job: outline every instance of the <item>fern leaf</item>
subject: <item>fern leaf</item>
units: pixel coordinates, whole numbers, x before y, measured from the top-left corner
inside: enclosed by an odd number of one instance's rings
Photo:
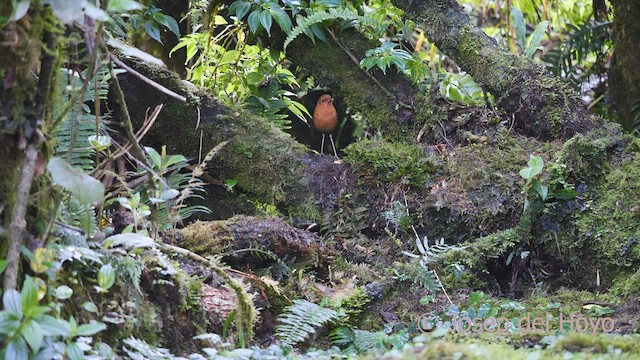
[[[317,30],[312,28],[314,25],[319,24],[325,21],[337,19],[348,20],[358,20],[362,22],[366,22],[368,21],[365,17],[358,15],[358,13],[352,10],[346,9],[336,9],[332,8],[327,11],[314,12],[307,17],[298,17],[298,26],[292,29],[291,32],[286,39],[284,43],[285,52],[288,45],[299,36],[306,33],[313,41],[315,37],[320,37]]]
[[[325,308],[305,300],[293,300],[293,305],[286,308],[284,313],[279,316],[278,320],[281,324],[276,327],[276,334],[285,344],[292,345],[302,342],[315,332],[317,328],[325,324],[330,321],[335,320],[341,317],[339,313],[331,309]]]

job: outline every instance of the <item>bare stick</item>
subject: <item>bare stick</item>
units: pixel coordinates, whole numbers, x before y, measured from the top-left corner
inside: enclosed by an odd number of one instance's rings
[[[119,59],[114,55],[110,53],[109,55],[110,59],[125,70],[151,86],[164,93],[180,101],[185,102],[187,101],[187,98],[172,91],[143,75],[127,65]]]

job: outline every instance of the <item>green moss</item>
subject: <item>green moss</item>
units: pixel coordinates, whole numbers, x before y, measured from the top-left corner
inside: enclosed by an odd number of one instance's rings
[[[184,237],[185,243],[184,247],[196,253],[203,254],[213,254],[222,252],[233,240],[232,234],[225,225],[223,221],[217,222],[204,222],[196,221],[196,222],[181,230]]]
[[[630,276],[627,274],[623,274],[616,277],[613,281],[613,285],[610,290],[610,293],[616,296],[640,295],[640,269]]]
[[[320,222],[322,218],[322,215],[317,205],[316,205],[310,196],[306,201],[298,205],[291,206],[288,210],[288,214],[296,218],[304,219],[313,222]]]
[[[573,182],[589,181],[601,176],[607,170],[609,157],[615,152],[621,152],[624,147],[630,143],[631,137],[623,135],[615,125],[607,125],[605,128],[594,131],[586,135],[579,134],[566,141],[561,151],[557,156],[558,162],[566,166],[566,173]]]
[[[362,173],[365,177],[372,177],[379,181],[388,182],[399,182],[410,185],[421,187],[425,187],[427,176],[433,171],[434,163],[430,158],[425,155],[423,149],[418,146],[401,143],[393,143],[384,141],[362,140],[348,146],[345,150],[346,156],[345,160],[352,165],[356,172]]]
[[[584,352],[594,354],[611,354],[613,349],[617,349],[621,350],[623,354],[635,354],[636,359],[640,352],[640,343],[637,336],[627,336],[607,335],[603,334],[596,336],[589,334],[574,333],[560,338],[555,345],[554,350],[559,353],[564,351],[573,352]]]
[[[612,169],[592,191],[588,210],[579,214],[575,223],[578,231],[574,237],[567,237],[559,240],[561,248],[568,249],[571,255],[570,262],[577,268],[588,272],[585,275],[595,278],[595,270],[600,268],[603,278],[610,281],[622,271],[628,274],[636,270],[640,262],[640,254],[638,242],[640,238],[640,194],[640,153],[636,153],[622,159],[616,168]]]

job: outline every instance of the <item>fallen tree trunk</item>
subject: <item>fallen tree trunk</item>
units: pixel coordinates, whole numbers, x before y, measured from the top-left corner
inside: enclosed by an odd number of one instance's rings
[[[574,91],[566,83],[543,70],[540,66],[506,51],[480,29],[471,25],[469,17],[456,0],[393,0],[394,4],[405,11],[405,16],[415,21],[418,26],[424,30],[429,40],[435,43],[442,52],[449,56],[485,90],[493,94],[499,106],[510,115],[514,117],[514,127],[526,135],[542,139],[567,139],[577,133],[585,133],[601,125],[601,120],[587,109]]]

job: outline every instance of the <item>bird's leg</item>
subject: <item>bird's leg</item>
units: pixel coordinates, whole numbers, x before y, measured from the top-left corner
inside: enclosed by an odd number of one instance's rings
[[[334,154],[334,155],[337,159],[338,157],[334,141],[332,137],[332,134],[329,134],[329,136],[332,146]]]
[[[322,137],[321,146],[321,150],[320,155],[323,156],[324,145],[325,139],[325,135],[323,132]]]

